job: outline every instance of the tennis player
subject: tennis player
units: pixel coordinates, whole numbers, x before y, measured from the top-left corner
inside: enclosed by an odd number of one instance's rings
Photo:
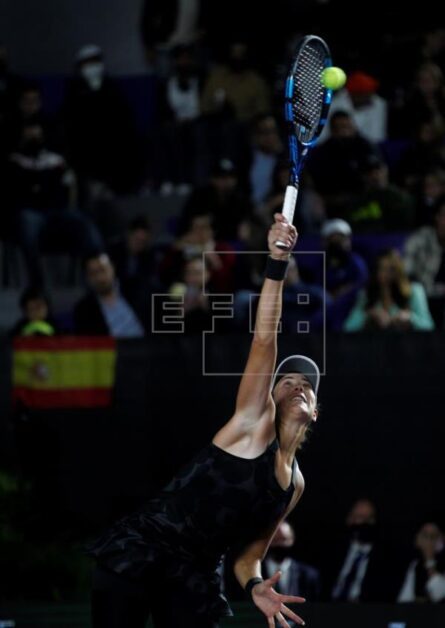
[[[90,546],[89,553],[97,559],[97,565],[93,576],[92,615],[94,628],[143,628],[150,614],[155,628],[217,628],[219,617],[232,614],[225,598],[221,595],[219,577],[216,570],[229,546],[236,552],[235,573],[240,584],[266,618],[269,628],[276,625],[289,628],[288,620],[304,625],[304,621],[289,608],[287,604],[304,602],[303,598],[278,593],[273,589],[280,576],[279,571],[266,581],[261,578],[261,562],[278,525],[296,505],[303,491],[304,481],[295,458],[308,428],[317,417],[316,399],[320,376],[315,362],[303,356],[292,356],[283,361],[276,370],[278,324],[281,315],[282,287],[289,256],[297,240],[296,229],[280,214],[276,214],[268,235],[269,257],[257,312],[255,329],[249,356],[239,387],[234,414],[208,445],[184,468],[156,498],[149,501],[144,508],[120,520]],[[278,248],[277,242],[284,243],[289,250]]]

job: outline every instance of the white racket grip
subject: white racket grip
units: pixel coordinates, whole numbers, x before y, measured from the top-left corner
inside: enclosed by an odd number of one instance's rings
[[[286,189],[284,201],[282,211],[282,213],[287,220],[289,224],[292,224],[298,195],[298,187],[293,185],[289,185]],[[286,250],[288,249],[287,245],[281,241],[277,241],[276,246],[281,249]]]
[[[289,223],[292,224],[298,195],[298,187],[289,184],[286,188],[285,196],[282,211],[282,213]]]

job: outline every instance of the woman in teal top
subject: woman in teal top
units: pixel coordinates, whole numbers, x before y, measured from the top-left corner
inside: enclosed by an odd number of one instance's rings
[[[366,289],[359,293],[356,303],[345,322],[343,329],[349,332],[360,331],[366,329],[397,329],[434,330],[434,323],[430,313],[426,296],[423,286],[418,283],[410,282],[404,270],[402,259],[397,251],[392,250],[381,254],[378,258],[373,272]]]

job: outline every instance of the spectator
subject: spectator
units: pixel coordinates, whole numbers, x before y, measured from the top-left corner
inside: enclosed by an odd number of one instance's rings
[[[271,541],[268,553],[263,563],[263,574],[264,578],[268,578],[278,571],[282,573],[279,581],[276,586],[277,591],[284,594],[299,596],[306,598],[311,602],[319,601],[321,590],[320,573],[313,567],[295,560],[291,555],[293,546],[295,541],[295,534],[291,525],[286,521],[282,521],[279,525],[274,536]]]
[[[441,196],[445,196],[445,170],[437,168],[426,172],[420,182],[420,188],[418,193],[416,213],[416,226],[422,226],[428,224],[432,224],[434,220],[433,214],[436,203]]]
[[[227,63],[215,67],[211,70],[205,83],[202,98],[202,112],[204,116],[203,124],[206,141],[207,160],[214,154],[218,159],[224,156],[232,159],[238,166],[248,147],[248,124],[258,115],[270,111],[270,97],[267,85],[263,78],[251,67],[248,54],[248,49],[246,43],[235,43],[230,45]]]
[[[75,180],[63,157],[46,149],[44,132],[40,125],[33,123],[23,127],[19,148],[9,156],[9,176],[10,202],[17,211],[17,237],[23,251],[27,267],[30,284],[41,285],[45,282],[40,255],[42,237],[52,247],[60,247],[60,238],[70,244],[71,251],[85,255],[100,249],[102,245],[102,238],[91,221],[80,212],[70,208],[74,201],[75,189]]]
[[[22,316],[19,321],[15,324],[11,331],[11,336],[51,336],[57,333],[57,325],[51,314],[50,303],[44,292],[39,287],[30,287],[25,290],[20,299],[20,307],[22,312]]]
[[[388,167],[382,159],[372,154],[363,167],[364,193],[352,202],[349,214],[349,220],[355,232],[388,232],[407,231],[413,228],[415,206],[413,197],[406,191],[390,183]]]
[[[355,71],[349,75],[345,88],[339,91],[334,97],[331,105],[330,114],[331,118],[336,111],[346,111],[351,117],[360,135],[369,141],[376,144],[386,140],[387,134],[387,113],[388,105],[384,98],[378,95],[379,82],[373,77],[361,71]],[[329,127],[322,137],[322,141],[329,136]]]
[[[70,161],[83,182],[94,186],[101,185],[116,193],[125,193],[137,189],[141,181],[142,167],[140,148],[133,118],[128,106],[114,81],[106,75],[106,69],[102,51],[98,46],[88,45],[80,49],[76,58],[76,73],[69,84],[63,110],[67,145]]]
[[[406,271],[413,280],[420,282],[424,289],[428,298],[430,308],[437,327],[443,330],[444,322],[445,298],[445,196],[441,196],[436,202],[433,213],[434,219],[434,226],[423,226],[409,237],[405,244],[404,255],[404,260]]]
[[[240,186],[238,173],[232,161],[225,159],[220,159],[214,168],[208,184],[198,188],[191,194],[185,205],[181,219],[187,224],[193,215],[211,213],[215,231],[215,235],[218,240],[231,241],[237,239],[239,226],[251,213],[251,205],[246,195]]]
[[[337,557],[332,557],[332,564],[327,567],[325,574],[325,583],[328,588],[328,597],[334,601],[343,602],[380,602],[394,599],[394,574],[392,569],[390,556],[385,551],[378,534],[376,505],[370,500],[363,498],[356,501],[352,506],[346,518],[346,542],[338,545]]]
[[[325,198],[328,216],[335,214],[341,215],[352,198],[363,191],[363,184],[361,173],[364,165],[372,154],[376,154],[376,150],[370,142],[360,135],[351,116],[347,112],[337,111],[332,116],[330,122],[331,135],[327,141],[313,150],[309,158],[307,166],[308,172],[313,180],[315,188]]]
[[[41,91],[37,84],[28,83],[22,87],[18,96],[17,107],[11,115],[8,124],[9,147],[13,148],[19,140],[24,126],[32,124],[37,124],[42,126],[45,132],[46,141],[53,149],[61,143],[57,132],[55,123],[44,111]]]
[[[172,284],[169,290],[171,300],[181,296],[181,302],[183,305],[184,316],[183,320],[185,333],[196,333],[211,329],[211,323],[212,319],[210,305],[210,297],[206,294],[211,274],[209,268],[205,266],[202,256],[198,256],[184,261],[184,265],[182,271],[182,281]]]
[[[413,141],[407,147],[401,156],[394,173],[398,183],[403,187],[414,193],[419,187],[422,177],[425,173],[434,169],[445,169],[445,153],[443,141],[443,128],[432,120],[425,120],[414,126],[415,134]]]
[[[321,232],[325,254],[327,304],[326,309],[327,325],[328,329],[335,331],[341,330],[344,322],[351,308],[360,289],[365,285],[368,278],[368,271],[366,263],[360,255],[352,251],[352,231],[350,225],[342,219],[330,219],[323,224]],[[313,282],[319,286],[323,286],[323,268],[318,264]]]
[[[205,260],[210,272],[209,280],[212,287],[216,292],[233,292],[234,278],[233,273],[236,255],[229,244],[216,240],[211,215],[207,213],[193,214],[184,221],[178,237],[166,255],[160,267],[160,275],[165,286],[180,279],[186,261],[205,254]]]
[[[160,190],[162,195],[168,195],[175,191],[181,195],[191,192],[191,186],[198,182],[199,174],[199,129],[198,122],[200,115],[201,79],[196,68],[196,64],[192,49],[183,45],[175,49],[173,53],[173,70],[165,84],[162,97],[162,111],[163,121],[156,158],[156,162],[160,161],[159,168]]]
[[[402,120],[406,131],[405,136],[409,136],[410,130],[413,126],[418,124],[424,121],[429,120],[443,130],[445,123],[445,87],[444,78],[440,67],[433,63],[428,61],[421,64],[418,68],[415,75],[412,91],[409,95],[404,108],[400,114]]]
[[[406,330],[410,329],[428,331],[434,329],[434,322],[430,313],[424,289],[421,284],[409,281],[404,269],[402,259],[397,251],[390,251],[379,255],[375,263],[375,268],[370,278],[367,288],[359,294],[355,305],[344,324],[345,331],[351,332],[366,329],[393,330]]]
[[[207,114],[218,114],[224,111],[232,114],[237,121],[247,122],[253,119],[256,115],[268,112],[270,108],[270,99],[269,90],[265,81],[251,66],[248,54],[248,46],[242,42],[235,42],[230,45],[227,63],[221,66],[215,67],[210,73],[204,88],[202,103],[203,112]]]
[[[252,134],[249,176],[249,180],[251,192],[251,198],[254,206],[262,205],[272,192],[274,180],[274,173],[280,156],[283,152],[283,144],[279,132],[277,122],[274,116],[270,114],[261,114],[254,121],[252,125],[253,129]]]
[[[301,278],[295,258],[291,256],[289,262],[287,273],[284,281],[283,294],[282,332],[288,334],[307,333],[319,328],[322,322],[325,293],[321,287],[304,282]],[[258,289],[242,289],[237,291],[234,303],[236,324],[242,329],[250,329],[253,323],[258,299]]]
[[[200,0],[144,0],[141,23],[142,36],[148,59],[151,63],[156,62],[161,75],[168,72],[168,57],[164,54],[178,46],[190,46],[199,40],[201,31],[203,6]]]
[[[115,269],[116,276],[121,290],[131,301],[139,301],[143,295],[151,292],[159,287],[159,281],[157,275],[157,260],[152,241],[152,231],[149,221],[143,216],[137,216],[129,225],[124,236],[111,244],[108,250],[109,255]]]
[[[75,332],[79,335],[108,335],[118,338],[139,338],[145,335],[142,321],[146,318],[147,312],[138,313],[135,306],[123,295],[116,279],[114,267],[107,254],[101,253],[90,257],[85,260],[85,270],[89,291],[74,307],[74,322]]]
[[[416,558],[410,563],[406,572],[402,587],[397,598],[397,602],[445,602],[445,570],[444,535],[437,522],[428,520],[417,531],[414,544],[416,552]]]

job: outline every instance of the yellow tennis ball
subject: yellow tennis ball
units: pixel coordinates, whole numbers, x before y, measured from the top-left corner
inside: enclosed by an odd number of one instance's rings
[[[338,90],[344,86],[347,78],[345,73],[342,69],[338,67],[332,66],[324,69],[321,76],[321,81],[324,87],[334,90]]]

